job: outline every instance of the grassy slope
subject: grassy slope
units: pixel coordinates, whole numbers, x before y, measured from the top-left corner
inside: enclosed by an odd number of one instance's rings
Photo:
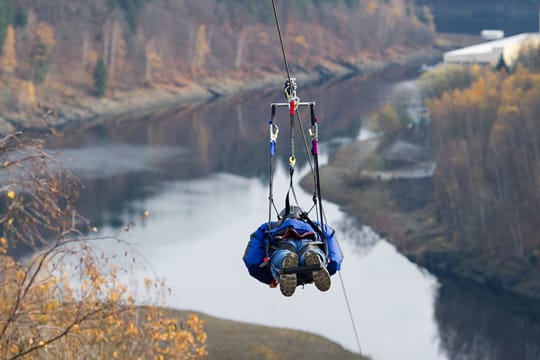
[[[195,313],[201,318],[205,320],[205,330],[208,336],[207,347],[208,359],[217,359],[221,360],[232,359],[236,360],[251,359],[302,360],[315,359],[368,359],[345,349],[339,345],[321,336],[301,331],[286,329],[276,328],[217,318],[205,314]],[[192,311],[168,310],[176,317],[185,319]]]

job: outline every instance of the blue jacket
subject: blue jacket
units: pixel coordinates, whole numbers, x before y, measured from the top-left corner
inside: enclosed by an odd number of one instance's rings
[[[261,224],[257,230],[251,234],[250,240],[244,253],[243,260],[251,276],[266,284],[269,284],[274,280],[269,270],[268,266],[260,266],[265,260],[268,241],[273,238],[277,234],[283,232],[288,228],[292,227],[300,234],[310,231],[314,231],[310,224],[304,221],[291,218],[287,218],[284,220],[270,223],[270,231],[267,223]],[[336,238],[335,231],[330,227],[324,224],[324,234],[327,242],[329,263],[327,265],[327,269],[332,276],[340,268],[343,257]],[[272,251],[272,246],[278,244],[273,240],[271,240],[270,247],[270,251]],[[321,224],[313,222],[318,226]]]

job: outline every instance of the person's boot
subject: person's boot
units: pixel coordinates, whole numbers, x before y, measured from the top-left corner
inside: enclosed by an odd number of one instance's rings
[[[327,269],[322,263],[320,256],[316,253],[312,251],[308,251],[305,256],[305,265],[321,265],[321,270],[316,270],[312,272],[313,281],[316,287],[321,291],[326,291],[330,289],[331,283],[330,275]]]
[[[281,292],[284,296],[290,297],[294,294],[297,284],[297,278],[296,274],[280,274],[279,284]],[[283,260],[282,263],[281,269],[291,268],[298,267],[298,254],[290,252],[292,253],[287,254]]]

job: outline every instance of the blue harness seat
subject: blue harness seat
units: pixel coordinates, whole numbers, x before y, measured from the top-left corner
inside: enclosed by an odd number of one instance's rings
[[[244,253],[243,260],[251,276],[266,284],[272,283],[273,277],[268,266],[268,258],[274,250],[282,246],[287,246],[286,242],[279,241],[287,237],[312,238],[313,242],[300,251],[304,252],[309,250],[309,246],[324,246],[324,241],[326,241],[327,256],[329,261],[326,265],[328,272],[332,275],[341,268],[343,256],[335,235],[335,230],[325,224],[324,229],[320,229],[320,224],[316,222],[311,222],[321,230],[314,229],[312,225],[303,220],[294,218],[286,218],[282,220],[274,222],[261,224],[256,231],[251,234],[250,239]],[[288,269],[287,268],[286,273],[300,273],[312,271],[318,269],[320,265],[312,266],[314,265]],[[318,233],[319,232],[324,236],[323,240]],[[304,282],[300,276],[300,283]]]

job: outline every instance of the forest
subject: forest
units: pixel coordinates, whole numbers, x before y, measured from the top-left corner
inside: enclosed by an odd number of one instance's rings
[[[447,239],[462,251],[479,254],[501,262],[515,261],[535,267],[539,264],[540,250],[538,214],[540,209],[540,125],[538,121],[540,114],[540,51],[533,48],[522,52],[517,66],[511,71],[480,68],[447,68],[424,76],[425,92],[430,98],[428,103],[431,118],[435,160],[437,165],[434,181],[436,208]],[[436,84],[443,84],[447,86],[446,90]]]
[[[274,21],[271,1],[219,0],[186,1],[182,0],[104,0],[92,1],[0,0],[0,109],[17,111],[34,106],[36,102],[61,98],[64,103],[76,103],[89,96],[101,97],[136,88],[174,87],[181,88],[192,82],[204,83],[221,82],[228,78],[239,79],[262,79],[267,73],[283,73],[283,63]],[[331,70],[333,66],[358,66],[373,59],[388,57],[407,48],[424,47],[433,42],[433,20],[428,7],[418,7],[406,0],[375,1],[371,0],[303,0],[287,5],[282,0],[276,3],[293,72]]]

